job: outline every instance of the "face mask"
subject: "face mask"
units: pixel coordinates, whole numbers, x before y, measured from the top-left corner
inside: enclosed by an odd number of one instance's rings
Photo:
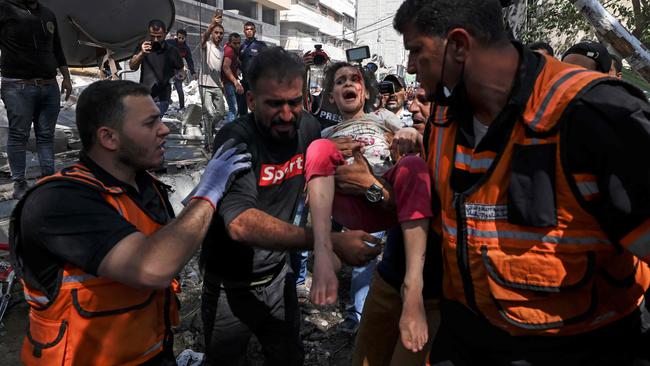
[[[459,99],[459,95],[464,91],[464,74],[465,64],[463,64],[460,77],[458,82],[454,88],[450,89],[445,86],[443,80],[445,73],[446,62],[446,58],[448,47],[448,42],[445,46],[443,57],[443,62],[441,70],[440,78],[435,88],[432,98],[434,103],[439,106],[449,106],[456,103],[455,102]]]

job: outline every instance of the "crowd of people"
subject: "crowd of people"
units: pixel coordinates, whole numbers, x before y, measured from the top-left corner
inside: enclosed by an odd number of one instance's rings
[[[219,10],[200,38],[201,58],[197,74],[184,29],[177,30],[175,39],[165,40],[168,29],[159,19],[148,22],[148,38],[136,48],[129,67],[142,70],[140,82],[102,80],[89,85],[77,99],[76,121],[83,147],[76,164],[54,173],[52,139],[59,101],[58,69],[63,76],[62,90],[69,95],[72,88],[53,13],[35,0],[0,0],[1,93],[9,118],[8,153],[17,205],[12,215],[10,237],[12,261],[22,281],[29,308],[29,324],[21,355],[24,364],[107,365],[175,365],[172,328],[178,323],[177,274],[199,249],[203,283],[201,309],[207,365],[245,365],[249,341],[253,335],[259,340],[267,365],[303,365],[300,302],[326,305],[338,302],[340,266],[353,266],[348,314],[340,327],[356,335],[352,365],[636,365],[650,362],[646,292],[650,286],[650,166],[643,158],[650,141],[650,105],[641,91],[621,80],[623,61],[599,42],[581,42],[569,48],[558,61],[548,42],[524,45],[508,36],[500,2],[495,0],[404,0],[392,21],[409,52],[407,72],[416,75],[416,85],[408,85],[400,75],[389,74],[378,80],[374,69],[327,59],[323,88],[309,86],[307,75],[315,54],[297,55],[257,40],[255,23],[246,23],[242,33],[225,34]],[[172,84],[183,108],[184,63],[200,85],[207,149],[214,151],[196,188],[184,201],[184,210],[175,213],[169,201],[170,188],[148,172],[162,165],[169,128],[160,120],[171,103]],[[43,177],[29,190],[25,178],[25,145],[33,122]],[[306,287],[307,257],[313,252],[313,283]]]

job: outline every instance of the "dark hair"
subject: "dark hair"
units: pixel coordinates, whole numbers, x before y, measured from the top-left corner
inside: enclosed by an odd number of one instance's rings
[[[214,28],[221,28],[224,32],[225,30],[225,29],[223,25],[218,23],[215,23],[211,25]]]
[[[323,89],[325,93],[332,93],[335,83],[335,75],[337,71],[345,67],[350,67],[358,70],[362,76],[364,81],[364,86],[369,97],[371,104],[378,95],[378,91],[376,87],[376,81],[373,76],[373,73],[367,72],[361,68],[357,66],[351,64],[347,62],[337,62],[332,64],[325,69],[325,77],[324,82]]]
[[[304,78],[305,66],[301,58],[294,54],[288,52],[281,47],[269,47],[260,52],[257,56],[253,58],[245,73],[248,82],[252,91],[255,92],[258,80],[263,79],[269,79],[273,78],[278,81],[291,80],[295,78]]]
[[[554,57],[555,55],[554,49],[550,46],[550,44],[546,42],[541,41],[539,42],[534,42],[527,45],[529,49],[534,51],[539,50],[543,50],[547,51],[550,55]]]
[[[148,29],[152,29],[156,30],[161,29],[164,31],[166,31],[166,26],[164,22],[162,20],[158,19],[154,19],[150,21],[148,25]]]
[[[248,21],[244,24],[244,28],[247,27],[252,26],[253,28],[257,28],[256,27],[255,23],[251,22],[252,21]]]
[[[417,31],[428,36],[445,37],[449,31],[455,28],[462,28],[485,45],[491,45],[503,42],[508,40],[508,36],[505,30],[504,19],[501,5],[498,0],[407,0],[402,3],[395,16],[393,26],[398,32],[403,33],[412,24]]]
[[[611,59],[612,57],[612,62],[614,63],[614,67],[617,73],[622,73],[623,69],[622,58],[619,56],[612,53],[610,53]]]
[[[102,80],[90,84],[81,94],[78,99],[76,107],[76,123],[84,151],[88,151],[95,143],[97,129],[103,126],[117,129],[121,129],[126,112],[123,102],[123,99],[128,96],[149,96],[151,91],[141,84],[130,81],[122,80]]]
[[[241,38],[241,35],[239,33],[233,32],[232,34],[231,32],[228,39],[230,43],[233,39],[234,38]]]
[[[186,37],[187,37],[187,31],[184,29],[178,29],[177,32],[177,34],[180,34]]]

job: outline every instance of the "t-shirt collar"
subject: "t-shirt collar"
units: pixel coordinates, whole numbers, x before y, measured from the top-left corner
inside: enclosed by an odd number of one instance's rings
[[[120,180],[115,177],[104,169],[87,155],[85,152],[79,152],[79,162],[88,168],[92,172],[95,177],[107,186],[112,187],[118,187],[126,189],[135,189],[131,185]],[[148,182],[152,180],[151,176],[145,171],[140,171],[136,173],[136,183],[140,186],[144,183]]]

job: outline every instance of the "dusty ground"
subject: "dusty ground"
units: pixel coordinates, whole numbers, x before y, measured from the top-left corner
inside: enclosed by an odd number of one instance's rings
[[[302,305],[302,336],[306,356],[305,365],[334,366],[350,364],[354,337],[339,330],[336,325],[344,320],[345,310],[349,295],[350,268],[344,268],[340,275],[339,298],[339,305],[326,308],[317,308],[308,303]],[[179,295],[182,303],[181,312],[181,324],[176,330],[175,353],[179,354],[186,349],[191,349],[197,352],[203,352],[204,348],[200,312],[200,297],[202,283],[196,261],[192,260],[181,273],[183,294]],[[13,302],[0,324],[0,365],[19,365],[20,352],[27,325],[27,306],[23,299],[20,286],[14,286]],[[259,343],[253,338],[249,346],[250,365],[255,366],[264,364]],[[187,105],[195,104],[201,105],[195,82],[185,87]],[[80,92],[79,86],[93,82],[92,78],[74,76],[75,96]],[[0,200],[6,200],[11,193],[10,184],[6,184],[5,190],[0,185]],[[165,116],[179,122],[183,117],[177,110],[171,109]],[[0,127],[7,125],[4,106],[0,100]],[[0,183],[9,183],[7,172],[0,172]],[[172,97],[176,103],[176,93],[172,93]],[[0,151],[0,162],[5,155]],[[0,136],[1,141],[7,136]],[[182,197],[186,192],[179,192]],[[0,147],[4,145],[0,140]]]
[[[349,291],[350,269],[345,267],[339,276],[340,280],[339,305],[326,308],[317,308],[308,303],[301,306],[302,312],[302,328],[301,332],[306,355],[305,366],[342,366],[350,364],[354,337],[338,330],[336,325],[343,321]],[[181,312],[181,325],[176,329],[175,346],[175,353],[178,354],[188,348],[198,352],[204,352],[204,346],[200,313],[200,307],[201,279],[198,273],[196,261],[192,260],[181,274],[183,291],[180,297],[182,303]],[[27,306],[22,299],[17,285],[15,288],[14,303],[8,311],[0,326],[0,357],[2,365],[19,365],[20,350],[27,325]],[[259,343],[254,338],[250,343],[248,353],[250,361],[249,366],[263,366],[263,357]]]
[[[316,307],[307,302],[301,306],[302,314],[302,325],[301,334],[306,355],[305,366],[337,366],[350,365],[351,360],[354,337],[339,330],[337,326],[344,318],[349,296],[350,268],[345,268],[340,272],[339,303],[335,306],[331,306],[326,308]],[[204,351],[200,314],[200,303],[201,281],[196,268],[196,263],[193,259],[180,275],[183,279],[181,299],[182,304],[181,313],[181,325],[176,329],[175,348],[175,353],[179,354],[182,350],[189,348],[198,352]],[[263,357],[259,343],[252,338],[248,352],[250,366],[263,366]]]

